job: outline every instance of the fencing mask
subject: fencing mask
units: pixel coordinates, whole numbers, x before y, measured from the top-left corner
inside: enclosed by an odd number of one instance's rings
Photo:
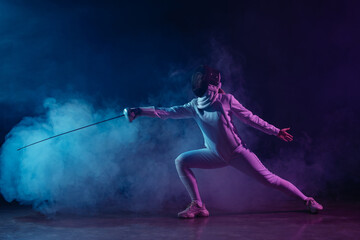
[[[218,86],[220,85],[221,76],[219,71],[217,70],[204,65],[202,65],[195,70],[192,76],[192,89],[195,95],[199,97],[203,96],[207,90],[209,85]]]

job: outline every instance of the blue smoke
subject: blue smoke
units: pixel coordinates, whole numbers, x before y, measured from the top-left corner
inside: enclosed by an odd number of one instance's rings
[[[34,145],[19,151],[18,148],[45,138],[83,126],[119,115],[122,109],[111,104],[106,108],[94,107],[85,97],[75,97],[77,94],[63,94],[62,99],[48,98],[44,101],[41,115],[32,117],[26,117],[10,131],[1,149],[0,161],[1,165],[0,180],[0,192],[8,202],[15,200],[23,204],[31,205],[37,210],[47,214],[58,212],[76,212],[80,213],[101,211],[128,210],[134,211],[151,209],[158,210],[169,205],[173,206],[186,203],[188,197],[178,178],[173,161],[181,152],[202,147],[202,140],[200,132],[194,122],[186,120],[182,121],[140,118],[130,124],[123,118],[118,119],[75,132]],[[151,104],[158,105],[162,103],[168,105],[183,104],[191,91],[188,83],[181,90],[164,87],[160,96],[150,96],[147,105]],[[184,71],[171,72],[169,77],[162,80],[170,85],[184,84]]]
[[[48,207],[53,207],[56,202],[56,207],[76,207],[89,208],[103,201],[104,197],[112,199],[117,197],[117,188],[113,186],[121,173],[122,155],[123,151],[131,152],[130,144],[134,142],[138,130],[137,123],[129,125],[122,120],[117,120],[90,128],[41,143],[17,152],[16,148],[65,131],[114,116],[116,114],[112,109],[96,110],[80,99],[72,99],[60,104],[54,99],[46,99],[44,105],[47,111],[44,116],[24,118],[8,135],[1,151],[1,192],[7,201],[16,200],[25,204],[31,203],[37,208],[44,211],[55,210]]]
[[[173,161],[182,152],[203,147],[203,140],[199,129],[193,120],[167,120],[140,118],[130,124],[124,119],[119,119],[56,138],[30,147],[20,151],[15,151],[20,147],[72,129],[119,115],[122,111],[113,103],[106,108],[95,107],[89,101],[74,94],[63,94],[62,98],[47,98],[44,102],[42,111],[44,114],[33,117],[26,117],[10,131],[1,149],[0,162],[1,162],[0,189],[2,194],[7,201],[15,200],[23,204],[31,205],[37,210],[47,214],[62,212],[93,213],[99,211],[113,211],[128,210],[132,211],[159,210],[165,207],[175,207],[180,208],[190,200],[177,175]],[[277,201],[285,196],[263,186],[232,168],[224,168],[213,170],[195,170],[202,196],[207,205],[222,208],[243,210],[271,200]],[[178,70],[169,73],[167,78],[162,79],[162,88],[158,89],[159,95],[151,95],[143,105],[168,106],[182,104],[191,99],[191,92],[187,77],[186,71]],[[314,170],[314,166],[307,166],[305,162],[299,163],[299,153],[290,152],[284,157],[289,161],[287,165],[271,164],[276,173],[288,178],[301,188],[313,186],[312,181],[303,178],[302,173]],[[242,85],[241,70],[236,65],[228,52],[224,49],[214,46],[215,52],[213,65],[225,70],[224,75],[229,79],[235,71],[240,78],[226,82],[225,89],[232,88],[235,83]],[[256,145],[257,137],[253,131],[248,131],[243,124],[237,124],[241,133],[251,145]],[[239,99],[246,99],[239,91],[237,95]],[[289,171],[296,162],[296,172]],[[314,172],[321,173],[321,168]]]

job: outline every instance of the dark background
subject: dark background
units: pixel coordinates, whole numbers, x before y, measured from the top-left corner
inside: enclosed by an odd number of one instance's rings
[[[89,99],[96,106],[103,106],[110,102],[127,102],[130,107],[147,102],[149,95],[161,94],[163,82],[172,70],[189,71],[200,63],[217,64],[225,51],[227,57],[221,65],[229,65],[228,69],[220,69],[224,74],[224,89],[235,94],[249,108],[278,127],[291,127],[293,135],[300,140],[288,145],[289,149],[302,149],[309,164],[320,159],[327,174],[325,187],[320,194],[323,198],[340,199],[354,199],[359,197],[360,145],[359,134],[360,98],[359,94],[360,38],[360,20],[357,1],[330,1],[150,1],[136,1],[132,3],[117,1],[0,1],[0,143],[4,143],[6,134],[25,116],[35,116],[42,111],[40,107],[45,98],[77,94]],[[253,148],[259,154],[269,158],[279,153],[285,143],[271,140],[267,137],[261,137]],[[175,89],[187,85],[188,78],[166,87]],[[182,104],[192,96],[184,96]],[[166,107],[166,101],[157,103]]]

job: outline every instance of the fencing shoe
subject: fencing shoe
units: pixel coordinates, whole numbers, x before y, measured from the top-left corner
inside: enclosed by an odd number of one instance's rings
[[[305,204],[311,213],[317,213],[322,210],[323,210],[323,206],[315,201],[312,197],[307,197],[309,198],[305,199]]]
[[[192,201],[184,211],[178,213],[178,217],[181,218],[185,218],[204,217],[208,217],[209,215],[209,213],[207,209],[205,208],[205,204],[200,205],[197,201]]]

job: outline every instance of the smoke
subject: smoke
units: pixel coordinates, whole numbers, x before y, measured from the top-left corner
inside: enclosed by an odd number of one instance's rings
[[[351,36],[355,27],[351,18],[335,17],[330,10],[325,16],[309,13],[309,23],[304,23],[302,15],[297,17],[292,28],[268,28],[268,26],[283,26],[282,18],[270,18],[263,12],[257,10],[245,11],[245,25],[239,25],[236,21],[226,22],[224,18],[203,18],[203,25],[212,26],[209,21],[227,23],[215,33],[221,39],[234,39],[225,46],[214,40],[208,43],[209,31],[201,31],[202,27],[191,18],[173,22],[168,19],[169,11],[163,6],[139,11],[137,3],[133,7],[137,11],[131,11],[125,7],[99,7],[95,5],[50,3],[45,1],[30,4],[20,0],[21,4],[1,2],[0,29],[2,36],[0,48],[2,54],[0,100],[2,117],[0,133],[6,132],[21,119],[11,130],[1,148],[0,191],[7,200],[28,204],[45,213],[60,211],[93,212],[113,209],[134,211],[157,210],[167,207],[181,208],[190,200],[177,175],[173,161],[182,152],[203,147],[203,138],[193,120],[165,120],[141,118],[130,124],[122,118],[39,144],[18,152],[16,148],[47,137],[120,114],[122,106],[171,106],[188,102],[192,97],[187,74],[193,66],[205,63],[222,70],[224,90],[232,94],[251,111],[278,127],[291,126],[296,141],[289,144],[235,122],[243,139],[272,172],[292,182],[308,195],[338,196],[345,192],[350,196],[355,194],[354,187],[359,185],[359,146],[358,109],[358,95],[355,86],[358,62],[353,56],[358,44]],[[266,202],[271,203],[286,197],[274,190],[264,187],[234,169],[195,170],[203,200],[207,206],[241,210]],[[243,72],[244,55],[248,58],[246,82]],[[189,7],[180,12],[176,6],[173,11],[183,16]],[[313,27],[311,19],[318,21],[321,17],[321,23]],[[170,66],[169,75],[158,80]],[[193,25],[192,31],[179,31]],[[240,49],[250,49],[246,54],[242,54]],[[99,105],[99,101],[106,101],[106,107]],[[185,15],[198,17],[198,12]],[[299,12],[312,11],[305,7]],[[88,96],[97,98],[93,103]],[[82,92],[83,97],[72,92]]]
[[[20,151],[15,151],[19,147],[77,127],[115,115],[114,111],[109,109],[95,110],[87,103],[80,99],[73,99],[62,103],[52,99],[45,99],[44,106],[46,112],[45,116],[24,118],[8,135],[1,151],[1,192],[8,201],[16,200],[25,204],[31,203],[41,211],[50,211],[49,207],[64,208],[81,206],[85,208],[92,207],[103,200],[103,196],[115,197],[118,189],[110,187],[121,172],[119,167],[122,157],[120,153],[125,150],[127,145],[133,142],[137,131],[136,124],[127,126],[116,121],[90,128],[77,133],[48,141]]]
[[[30,204],[37,210],[47,214],[58,212],[92,213],[102,211],[158,211],[165,207],[182,208],[190,199],[177,176],[173,160],[182,152],[202,148],[203,142],[200,131],[193,120],[164,120],[145,118],[139,118],[130,124],[123,118],[108,122],[35,145],[20,151],[15,150],[27,144],[91,123],[103,120],[121,114],[121,109],[111,104],[105,108],[94,107],[86,97],[80,97],[74,94],[63,94],[62,98],[49,98],[44,101],[41,116],[26,117],[10,131],[1,149],[1,172],[0,181],[1,193],[8,202],[15,200],[23,204]],[[207,170],[195,169],[201,194],[208,206],[221,209],[243,210],[267,202],[279,201],[284,195],[265,187],[234,169],[229,167],[221,169]],[[174,67],[161,82],[161,86],[156,95],[149,94],[149,99],[139,106],[169,106],[183,104],[191,99],[191,89],[187,80],[189,71]],[[303,187],[308,187],[302,176],[307,171],[314,170],[314,166],[298,164],[302,153],[300,149],[298,152],[289,151],[278,158],[287,158],[288,165],[275,164],[269,165],[277,174],[289,176],[291,181]],[[241,78],[241,68],[224,48],[214,47],[215,51],[211,54],[219,61],[212,63],[225,71],[224,76],[232,76],[236,72]],[[259,140],[252,130],[245,128],[243,124],[237,123],[239,131],[252,146]],[[229,89],[236,84],[242,84],[242,78],[230,81],[228,77],[225,86]],[[235,95],[240,99],[247,99],[238,91]],[[296,163],[298,167],[289,172],[290,166]]]
[[[44,102],[41,116],[26,117],[14,127],[6,137],[6,142],[2,145],[0,159],[1,165],[0,188],[2,194],[8,202],[15,200],[23,204],[30,204],[37,210],[47,214],[62,212],[92,213],[98,211],[121,210],[134,211],[159,210],[166,206],[186,203],[187,195],[177,176],[174,164],[174,160],[181,152],[202,146],[201,134],[196,125],[188,120],[181,121],[140,118],[130,124],[123,118],[108,122],[66,135],[17,151],[20,147],[72,129],[119,115],[122,109],[118,107],[95,108],[86,97],[80,97],[73,94],[63,94],[63,99],[47,98]],[[183,104],[190,87],[182,87],[182,91],[176,90],[177,85],[183,85],[184,71],[172,71],[169,78],[164,79],[172,88],[163,87],[161,97],[150,96],[146,104],[167,105]]]

